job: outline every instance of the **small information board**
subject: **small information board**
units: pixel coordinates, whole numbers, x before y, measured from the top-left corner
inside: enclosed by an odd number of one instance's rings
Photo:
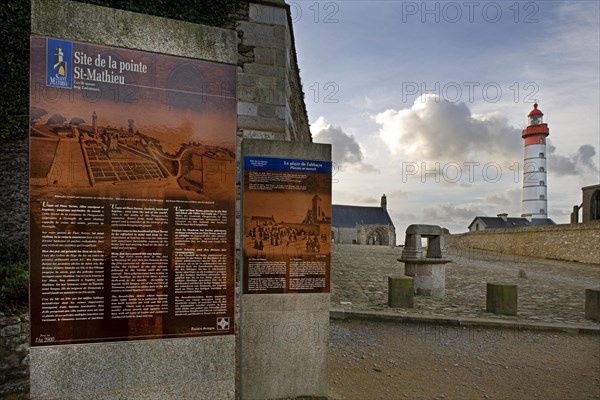
[[[244,156],[243,217],[243,294],[322,293],[328,293],[330,289],[331,203],[331,162],[310,160],[268,157]]]

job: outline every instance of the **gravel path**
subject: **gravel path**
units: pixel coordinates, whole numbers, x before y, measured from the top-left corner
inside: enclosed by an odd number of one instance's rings
[[[600,336],[590,335],[410,324],[377,323],[352,321],[331,321],[329,363],[329,398],[337,400],[346,399],[366,400],[371,399],[478,399],[526,400],[535,399],[553,400],[582,399],[600,399]]]
[[[515,257],[490,252],[454,249],[450,248],[448,252],[453,262],[446,265],[446,297],[440,300],[417,296],[414,309],[390,309],[387,305],[387,276],[404,275],[404,264],[397,261],[403,250],[399,247],[346,245],[334,245],[332,249],[331,286],[331,307],[358,310],[385,310],[400,313],[469,317],[497,318],[516,321],[570,323],[593,326],[600,324],[584,318],[584,294],[586,288],[600,288],[600,264],[586,264],[531,258],[519,256]],[[491,314],[485,311],[486,282],[518,284],[518,315],[514,317]]]

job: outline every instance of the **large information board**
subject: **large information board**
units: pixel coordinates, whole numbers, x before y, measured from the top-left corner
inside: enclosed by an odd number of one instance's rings
[[[236,66],[36,36],[31,37],[30,201],[30,297],[32,346],[205,335],[233,334],[234,292],[235,164],[236,122]]]
[[[331,162],[310,160],[267,157],[244,156],[243,218],[243,294],[319,293],[328,293],[330,289],[331,198]]]

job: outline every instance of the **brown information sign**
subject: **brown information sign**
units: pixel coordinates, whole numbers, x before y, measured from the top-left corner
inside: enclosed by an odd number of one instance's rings
[[[31,345],[41,345],[233,334],[234,294],[236,66],[35,36],[31,40],[30,197],[30,281]]]
[[[331,161],[322,161],[245,156],[244,163],[243,234],[243,294],[304,293],[328,293],[330,288],[331,198]]]

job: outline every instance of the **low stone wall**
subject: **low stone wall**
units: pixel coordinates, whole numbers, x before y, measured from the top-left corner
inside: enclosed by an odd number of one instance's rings
[[[19,385],[17,383],[26,379],[29,375],[29,317],[27,312],[13,315],[6,315],[0,312],[0,399],[17,389]]]
[[[451,259],[452,253],[458,249],[474,249],[491,251],[518,256],[526,256],[584,263],[600,264],[600,221],[580,224],[567,224],[539,227],[530,227],[522,228],[489,230],[450,235],[445,236],[446,245]]]

